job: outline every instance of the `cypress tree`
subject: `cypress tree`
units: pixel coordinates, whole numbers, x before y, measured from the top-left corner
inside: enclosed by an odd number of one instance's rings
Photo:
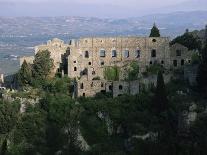
[[[162,73],[160,70],[158,73],[157,80],[157,84],[155,92],[155,95],[153,100],[155,113],[159,115],[161,112],[165,112],[167,110],[168,104],[167,94],[166,92],[165,85]]]
[[[5,139],[2,144],[1,151],[0,150],[0,155],[6,155],[7,153],[7,139]]]
[[[24,59],[24,61],[19,72],[18,73],[18,80],[21,86],[22,84],[23,86],[29,84],[31,84],[31,80],[32,76],[31,68],[29,64],[27,64],[27,63]]]
[[[160,37],[160,32],[155,23],[154,24],[151,30],[150,37]]]

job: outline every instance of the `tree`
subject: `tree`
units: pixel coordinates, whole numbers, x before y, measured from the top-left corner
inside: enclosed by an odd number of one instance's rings
[[[21,68],[18,73],[18,80],[21,86],[22,84],[23,86],[31,84],[31,80],[32,76],[31,66],[27,64],[28,63],[24,60],[23,64],[22,64]]]
[[[186,47],[190,50],[200,50],[202,45],[201,41],[191,33],[190,34],[187,30],[183,35],[177,37],[170,42],[170,45],[172,45],[176,43],[178,43]]]
[[[202,51],[201,55],[202,54],[201,58],[201,62],[198,68],[197,77],[197,82],[199,91],[203,93],[205,95],[207,95],[207,79],[206,81],[207,77],[207,37],[206,35],[206,39],[205,41],[203,49],[202,47]]]
[[[158,73],[157,80],[157,84],[155,92],[155,95],[153,101],[154,106],[153,107],[155,108],[155,112],[159,114],[160,112],[164,112],[167,108],[168,104],[167,94],[166,92],[165,85],[162,73],[160,70]]]
[[[47,50],[43,51],[39,51],[35,56],[35,58],[33,66],[33,74],[34,78],[41,80],[46,80],[50,74],[52,69],[53,69],[54,63],[53,65],[53,60],[54,59],[50,58],[50,52]]]
[[[155,23],[154,24],[151,30],[150,37],[160,37],[160,32]]]

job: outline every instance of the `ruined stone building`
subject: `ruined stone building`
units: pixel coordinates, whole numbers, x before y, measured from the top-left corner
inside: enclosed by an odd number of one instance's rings
[[[55,39],[48,41],[46,45],[42,45],[35,47],[35,54],[43,50],[47,50],[51,52],[51,58],[53,58],[55,67],[53,72],[60,72],[71,78],[75,78],[77,82],[74,83],[75,93],[76,96],[93,96],[100,92],[112,92],[114,97],[124,94],[137,94],[140,90],[140,82],[139,78],[132,80],[127,80],[127,76],[129,71],[129,64],[134,61],[139,66],[140,72],[144,72],[147,67],[159,64],[165,68],[170,69],[176,68],[182,66],[191,62],[192,51],[190,51],[185,47],[179,44],[169,45],[170,39],[166,37],[158,37],[154,38],[148,37],[106,37],[104,38],[83,38],[76,40],[70,40],[68,44],[66,44],[61,40]],[[106,78],[105,72],[107,67],[114,67],[119,68],[119,73],[117,76],[116,80],[110,80]],[[21,65],[24,59],[29,63],[33,62],[34,57],[23,57],[20,61]]]

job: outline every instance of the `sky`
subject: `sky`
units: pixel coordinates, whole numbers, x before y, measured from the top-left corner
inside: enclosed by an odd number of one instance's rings
[[[175,6],[188,1],[201,1],[199,0],[0,0],[0,16],[77,16],[110,17],[121,18],[128,17],[132,17],[141,16],[154,13],[158,13],[162,12],[171,6]],[[207,1],[207,0],[200,0],[203,1]]]

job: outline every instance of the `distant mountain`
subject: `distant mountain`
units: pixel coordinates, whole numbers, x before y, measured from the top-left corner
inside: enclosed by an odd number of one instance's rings
[[[192,11],[190,12],[177,12],[165,14],[154,14],[141,17],[133,18],[118,19],[108,18],[100,19],[102,18],[84,17],[0,17],[0,72],[8,74],[15,72],[18,68],[18,58],[24,55],[33,55],[33,47],[55,37],[62,39],[67,42],[71,38],[87,37],[100,36],[127,36],[129,35],[148,36],[151,28],[155,21],[160,29],[162,36],[170,36],[171,38],[184,33],[187,27],[190,31],[203,29],[207,23],[207,11]]]
[[[117,19],[109,18],[105,19],[86,17],[9,17],[0,17],[0,36],[16,36],[20,37],[37,36],[44,35],[42,36],[51,35],[64,35],[70,37],[90,36],[105,35],[111,35],[109,36],[118,35],[149,35],[149,30],[155,21],[161,30],[163,35],[174,36],[179,34],[183,32],[187,27],[191,30],[203,28],[207,22],[207,11],[193,11],[191,12],[177,12],[166,14],[156,14],[135,18]]]

